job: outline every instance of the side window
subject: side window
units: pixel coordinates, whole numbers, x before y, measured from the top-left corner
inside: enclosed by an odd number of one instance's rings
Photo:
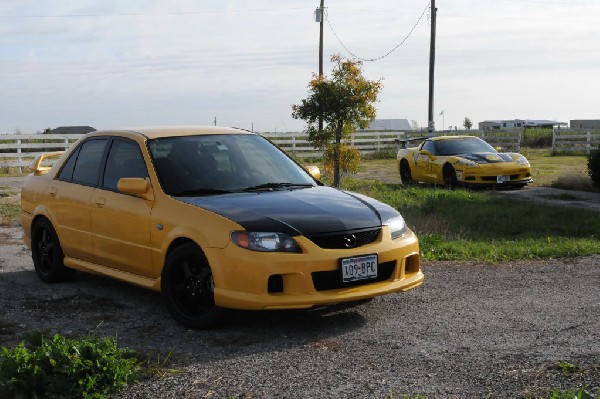
[[[81,147],[78,147],[70,156],[63,166],[58,177],[59,179],[64,180],[72,180],[74,168],[76,162],[78,157],[79,152]]]
[[[432,141],[426,141],[424,144],[422,149],[425,150],[429,151],[430,154],[435,155],[436,155],[436,151],[434,142]]]
[[[131,177],[144,178],[148,177],[147,169],[141,152],[137,143],[133,141],[127,140],[115,139],[111,147],[107,160],[102,187],[107,189],[116,190],[119,179],[127,177]]]
[[[79,153],[74,169],[72,179],[75,182],[90,185],[97,185],[104,152],[108,139],[93,139],[87,141],[82,144]]]

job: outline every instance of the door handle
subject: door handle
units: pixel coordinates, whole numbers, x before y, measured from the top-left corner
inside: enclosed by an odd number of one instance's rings
[[[56,197],[58,190],[56,187],[50,187],[49,192],[50,197]]]
[[[106,205],[106,199],[102,197],[97,197],[99,198],[96,198],[95,202],[97,206],[102,208],[103,207]]]

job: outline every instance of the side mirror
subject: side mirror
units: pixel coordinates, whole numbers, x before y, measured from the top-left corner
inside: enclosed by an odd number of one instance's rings
[[[503,147],[497,146],[495,147],[494,147],[496,151],[501,152],[502,148]]]
[[[150,185],[148,179],[138,178],[120,178],[117,184],[117,188],[119,192],[130,195],[139,196],[145,199],[152,199],[152,193],[150,189]]]
[[[309,165],[311,166],[306,166],[306,169],[308,172],[314,179],[319,180],[321,177],[321,173],[319,168],[315,165]]]
[[[420,155],[424,155],[430,157],[431,155],[429,151],[427,150],[420,150],[419,153]]]

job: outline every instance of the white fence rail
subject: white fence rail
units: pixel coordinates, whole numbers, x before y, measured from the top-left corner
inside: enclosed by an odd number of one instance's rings
[[[44,152],[65,150],[84,135],[57,135],[45,134],[23,135],[8,135],[0,135],[0,166],[17,167],[20,172],[22,167],[26,166],[39,154]],[[394,150],[398,147],[394,139],[426,136],[428,132],[411,131],[407,132],[399,131],[369,131],[354,133],[349,141],[352,146],[359,149],[362,154],[369,154],[381,151]],[[281,133],[266,132],[260,134],[269,139],[285,151],[298,158],[315,157],[320,157],[323,152],[314,148],[309,141],[306,133],[291,132]],[[518,151],[520,144],[520,133],[503,131],[493,132],[472,130],[474,131],[452,131],[436,132],[436,135],[452,135],[467,134],[481,137],[492,145],[501,147],[504,151]]]
[[[349,142],[352,146],[360,150],[361,154],[367,154],[397,148],[395,139],[406,137],[405,132],[397,131],[376,132],[371,131],[367,132],[358,132],[353,134]],[[266,132],[259,134],[267,138],[277,145],[286,152],[298,158],[313,157],[321,157],[322,151],[313,147],[309,141],[306,133],[289,132],[279,133]]]
[[[354,133],[349,143],[360,150],[362,154],[367,154],[390,149],[397,149],[396,138],[424,137],[428,136],[427,132],[411,131],[407,132],[397,131],[377,132],[370,131]],[[289,133],[261,133],[262,136],[268,138],[282,149],[298,158],[309,157],[320,157],[322,153],[311,145],[305,133],[287,132]],[[516,131],[482,131],[473,130],[469,131],[451,131],[437,132],[431,136],[448,135],[471,135],[479,137],[485,140],[493,146],[501,147],[505,151],[519,151],[521,138],[520,132]]]
[[[33,135],[0,135],[0,166],[16,167],[21,173],[23,167],[28,165],[37,155],[46,152],[66,150],[83,135],[63,135],[41,134],[35,134]]]
[[[576,152],[574,153],[584,152],[589,154],[592,150],[600,148],[600,132],[568,130],[555,130],[553,135],[552,148],[553,153],[570,152]]]

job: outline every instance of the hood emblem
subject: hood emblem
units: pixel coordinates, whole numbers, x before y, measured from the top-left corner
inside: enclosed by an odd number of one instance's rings
[[[343,243],[345,248],[353,248],[357,246],[357,239],[356,235],[352,234],[351,234],[343,237]]]

